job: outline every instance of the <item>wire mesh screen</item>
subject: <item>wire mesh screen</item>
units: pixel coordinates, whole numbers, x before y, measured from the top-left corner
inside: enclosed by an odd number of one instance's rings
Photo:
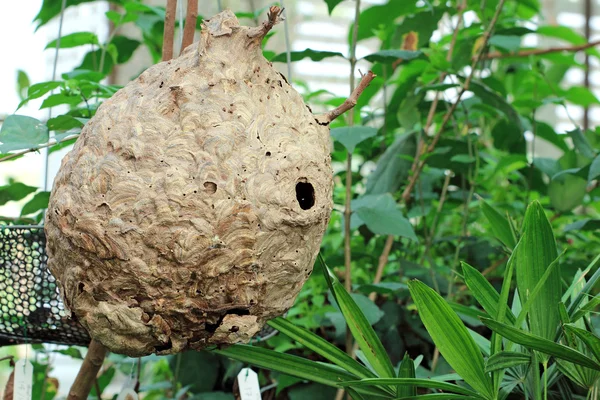
[[[46,244],[43,226],[11,226],[0,228],[0,308],[2,317],[0,321],[0,346],[24,343],[53,343],[77,345],[87,345],[90,340],[86,330],[73,319],[68,317],[59,295],[57,283],[47,268]]]
[[[50,343],[88,346],[90,339],[88,333],[75,319],[69,318],[59,294],[57,282],[47,268],[46,242],[43,226],[0,226],[0,309],[2,318],[0,320],[0,346],[28,343]],[[265,340],[272,336],[276,331],[266,325],[254,340]]]

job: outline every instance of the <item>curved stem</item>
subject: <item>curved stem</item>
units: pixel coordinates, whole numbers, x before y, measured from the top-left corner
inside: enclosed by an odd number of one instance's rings
[[[105,347],[100,343],[92,339],[89,346],[88,351],[77,376],[71,388],[67,397],[67,400],[83,400],[87,399],[93,385],[96,380],[96,377],[102,365],[107,352]]]

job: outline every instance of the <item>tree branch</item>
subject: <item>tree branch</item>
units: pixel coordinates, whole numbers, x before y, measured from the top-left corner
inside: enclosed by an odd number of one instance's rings
[[[88,351],[77,376],[71,388],[67,397],[67,400],[86,400],[96,379],[98,372],[102,365],[107,352],[105,347],[98,342],[92,339],[89,346]]]
[[[250,37],[264,37],[272,29],[274,25],[284,20],[283,19],[282,15],[283,9],[278,6],[271,6],[267,15],[267,20],[260,25],[256,27],[250,29],[248,35]]]
[[[167,61],[173,59],[173,44],[174,40],[175,20],[177,4],[177,0],[167,0],[167,4],[166,9],[164,25],[163,43],[162,56],[162,61]]]
[[[600,40],[591,42],[580,45],[574,46],[553,47],[544,49],[537,49],[521,50],[517,52],[502,53],[500,52],[491,52],[484,55],[481,59],[484,60],[498,59],[520,57],[525,57],[533,55],[541,55],[553,53],[566,51],[567,52],[576,52],[585,50],[590,48],[595,47],[600,45]]]
[[[39,146],[23,150],[13,153],[7,155],[1,158],[0,157],[0,162],[7,161],[28,153],[37,151],[41,149],[56,145],[78,137],[81,134],[71,135],[66,137],[59,141],[53,140],[49,141],[49,142]]]
[[[359,84],[352,92],[349,98],[345,100],[343,104],[332,110],[324,114],[316,116],[317,122],[322,125],[327,125],[341,115],[347,111],[353,108],[357,103],[358,99],[364,90],[368,87],[371,82],[376,76],[372,71],[368,71],[368,73],[363,76]]]
[[[187,12],[182,42],[181,50],[180,55],[185,49],[185,48],[192,44],[194,40],[197,19],[198,13],[198,0],[188,0],[187,5]]]

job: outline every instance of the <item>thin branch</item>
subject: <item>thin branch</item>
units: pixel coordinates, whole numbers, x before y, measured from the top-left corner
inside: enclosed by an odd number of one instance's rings
[[[182,42],[181,53],[185,50],[185,48],[192,44],[194,40],[197,19],[198,13],[198,0],[188,0],[187,5],[187,13],[184,28],[183,38]]]
[[[328,124],[347,111],[351,110],[357,103],[358,99],[364,90],[368,87],[371,82],[376,76],[372,71],[368,71],[366,75],[363,76],[359,84],[352,92],[349,98],[345,100],[343,104],[332,110],[324,114],[316,116],[317,122],[322,125],[326,125]]]
[[[54,139],[50,140],[49,142],[39,146],[19,151],[5,156],[0,158],[0,162],[2,162],[10,160],[31,152],[34,152],[44,148],[50,147],[67,141],[78,137],[81,134],[71,135],[66,137],[59,141],[57,141]]]
[[[491,52],[484,55],[481,59],[483,60],[498,59],[520,57],[525,57],[535,55],[542,55],[559,52],[577,52],[585,50],[590,48],[595,47],[600,45],[600,40],[591,42],[575,46],[554,47],[543,49],[535,49],[523,50],[515,52],[504,53],[498,52]]]
[[[381,280],[383,275],[383,271],[388,262],[389,255],[394,241],[394,236],[389,234],[384,245],[384,249],[378,261],[378,265],[373,283],[374,285],[378,284]],[[378,293],[374,292],[369,295],[370,300],[374,301]]]
[[[162,57],[162,61],[167,61],[173,59],[173,46],[174,40],[175,20],[177,4],[177,0],[167,0],[167,4],[165,16],[164,27],[163,42]]]
[[[268,32],[272,29],[274,25],[284,20],[282,16],[283,9],[278,6],[271,6],[267,15],[268,19],[259,26],[252,28],[248,31],[248,37],[265,37]]]
[[[77,376],[71,388],[67,397],[67,400],[83,400],[87,399],[93,385],[96,380],[97,375],[104,361],[107,352],[105,347],[98,342],[92,339],[89,346],[88,351]]]

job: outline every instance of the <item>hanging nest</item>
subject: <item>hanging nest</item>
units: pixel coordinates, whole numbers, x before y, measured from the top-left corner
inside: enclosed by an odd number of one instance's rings
[[[279,19],[280,8],[272,6],[268,21],[257,27],[241,27],[231,11],[225,11],[202,23],[201,41],[188,47],[180,57],[151,67],[105,102],[84,128],[72,151],[64,158],[53,187],[45,225],[50,269],[60,283],[65,305],[94,338],[113,352],[134,356],[162,354],[249,341],[269,319],[287,312],[310,273],[332,210],[332,174],[330,156],[329,117],[315,118],[300,96],[262,55],[261,40]]]

